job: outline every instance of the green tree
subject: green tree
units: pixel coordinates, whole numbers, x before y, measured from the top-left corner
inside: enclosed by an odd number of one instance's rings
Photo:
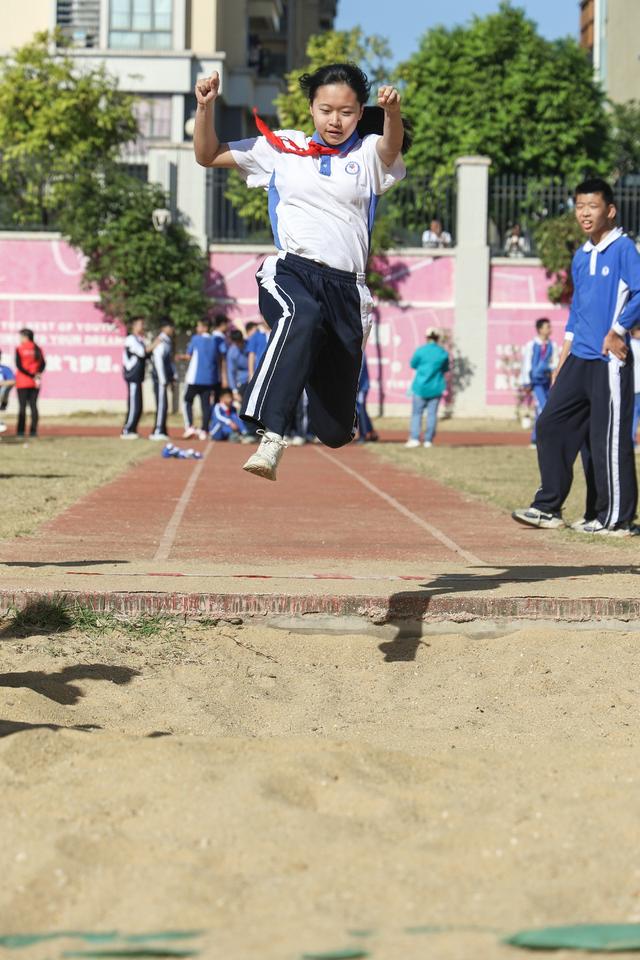
[[[167,207],[167,197],[159,185],[143,183],[112,165],[106,178],[88,175],[76,179],[69,193],[70,205],[60,216],[60,227],[72,245],[82,250],[87,259],[82,282],[84,288],[97,287],[100,297],[100,307],[107,316],[127,322],[137,317],[145,318],[152,329],[166,316],[170,317],[178,329],[188,329],[209,310],[211,304],[204,290],[208,261],[183,225],[174,219],[164,230],[155,230],[152,219],[153,210]]]
[[[60,34],[37,33],[31,42],[14,51],[0,66],[0,190],[3,195],[3,204],[16,224],[50,224],[58,211],[66,206],[68,189],[76,172],[97,167],[115,159],[122,144],[132,140],[137,134],[137,126],[132,107],[132,98],[118,89],[117,81],[101,67],[81,72],[63,50],[52,53],[52,42],[63,43]]]
[[[541,221],[534,230],[537,251],[549,278],[552,282],[548,289],[548,295],[551,303],[569,303],[573,292],[573,286],[571,272],[571,265],[574,254],[584,240],[584,235],[577,221],[574,213],[570,212],[558,217],[551,218]]]
[[[640,171],[640,103],[636,99],[623,103],[611,103],[611,118],[612,160],[613,174],[616,179]]]
[[[503,0],[498,12],[450,30],[440,27],[427,31],[420,40],[419,49],[398,68],[398,77],[403,86],[403,111],[414,123],[414,145],[407,157],[413,168],[435,177],[452,174],[457,156],[482,153],[492,158],[492,172],[521,173],[540,178],[555,176],[578,178],[586,171],[608,173],[610,144],[604,96],[593,77],[592,68],[584,52],[573,39],[545,40],[523,10]]]

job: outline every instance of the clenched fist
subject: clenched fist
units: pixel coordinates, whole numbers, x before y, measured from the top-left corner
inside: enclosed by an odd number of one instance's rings
[[[401,97],[396,88],[392,86],[381,86],[378,91],[377,100],[377,104],[381,107],[388,113],[398,113],[400,110]]]
[[[214,70],[209,78],[200,79],[196,82],[195,89],[195,94],[198,105],[204,106],[215,101],[219,94],[220,80],[218,72]]]

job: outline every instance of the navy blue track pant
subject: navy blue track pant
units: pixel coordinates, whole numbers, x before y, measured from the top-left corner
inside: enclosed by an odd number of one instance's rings
[[[363,348],[370,325],[371,298],[362,274],[353,274],[324,266],[292,254],[267,259],[258,273],[260,311],[271,329],[267,349],[244,396],[241,415],[245,421],[283,436],[293,418],[302,391],[307,389],[310,430],[329,447],[340,447],[350,442],[355,435],[356,403]]]
[[[143,389],[142,382],[135,382],[127,381],[127,412],[126,419],[122,433],[136,433],[139,421],[143,411],[142,390]]]
[[[628,524],[634,519],[637,505],[637,488],[634,453],[631,432],[634,392],[633,363],[621,363],[613,357],[608,361],[581,359],[570,354],[561,369],[548,401],[537,422],[537,446],[541,483],[532,505],[543,511],[559,515],[572,483],[574,462],[584,443],[588,440],[596,494],[595,511],[600,522],[609,527]]]

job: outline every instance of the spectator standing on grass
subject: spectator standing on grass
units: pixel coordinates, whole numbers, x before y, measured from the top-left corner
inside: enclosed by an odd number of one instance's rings
[[[148,439],[155,441],[168,440],[167,426],[168,406],[168,389],[174,382],[176,378],[176,370],[173,358],[173,338],[175,330],[173,322],[168,319],[161,323],[160,330],[155,346],[152,352],[152,374],[156,406],[156,415],[154,428]]]
[[[523,234],[522,229],[519,223],[515,223],[510,229],[506,237],[504,247],[504,252],[507,257],[516,258],[525,257],[529,255],[530,251],[530,245],[527,237]]]
[[[227,383],[233,394],[234,400],[241,403],[249,380],[249,362],[245,340],[240,330],[233,330],[230,335],[231,344],[227,351]]]
[[[634,398],[633,367],[628,363],[628,332],[640,323],[640,257],[632,241],[616,225],[617,211],[611,186],[602,178],[591,178],[578,185],[575,194],[575,215],[587,238],[572,260],[573,298],[553,387],[538,423],[537,446],[541,482],[530,507],[515,510],[511,516],[520,523],[547,529],[566,527],[561,511],[573,481],[573,466],[578,453],[588,441],[596,496],[596,518],[587,524],[580,521],[571,528],[582,533],[627,536],[639,533],[633,523],[637,506],[637,482],[632,437]]]
[[[121,440],[133,440],[138,439],[137,429],[143,410],[143,398],[142,394],[145,375],[147,358],[158,343],[156,339],[149,347],[144,337],[145,329],[145,320],[139,317],[131,322],[130,331],[125,340],[123,355],[123,374],[127,387],[127,411],[125,423],[121,433]]]
[[[357,442],[371,442],[379,440],[378,435],[374,428],[366,407],[367,397],[370,387],[370,382],[366,354],[363,354],[363,358],[358,387],[357,404],[357,412],[359,435]]]
[[[0,411],[7,410],[9,396],[11,388],[15,386],[15,377],[13,372],[10,367],[4,365],[0,362]],[[7,428],[6,423],[0,419],[0,433],[5,432]],[[1,351],[0,353],[0,360],[1,362]]]
[[[15,378],[19,409],[16,435],[22,438],[25,434],[27,405],[30,410],[31,421],[30,426],[30,437],[37,437],[38,411],[37,404],[41,380],[41,375],[45,368],[45,359],[42,351],[39,346],[35,343],[33,331],[27,327],[18,331],[21,339],[15,354],[16,378]]]
[[[211,411],[211,403],[215,390],[219,389],[221,356],[220,338],[226,343],[223,333],[219,336],[211,333],[211,324],[206,318],[197,322],[196,331],[190,338],[185,354],[178,355],[178,359],[189,361],[185,377],[185,390],[183,398],[183,413],[185,429],[183,435],[184,439],[194,438],[207,439]],[[201,427],[198,431],[194,426],[193,411],[193,402],[199,397],[201,412]]]
[[[410,363],[411,367],[416,371],[412,386],[412,413],[410,427],[410,436],[405,445],[408,449],[420,446],[423,416],[426,410],[426,426],[423,447],[431,448],[436,433],[438,406],[446,388],[445,375],[449,368],[449,354],[440,344],[440,333],[434,329],[429,329],[426,334],[426,343],[415,351]]]
[[[520,379],[521,385],[533,395],[535,404],[534,423],[531,439],[531,445],[536,446],[536,421],[547,402],[552,381],[552,374],[558,363],[558,348],[551,340],[551,324],[548,318],[539,318],[536,322],[536,337],[525,345],[523,355]]]
[[[637,435],[638,425],[640,421],[640,324],[631,330],[630,343],[633,358],[634,376],[634,410],[632,430],[632,435],[634,447],[637,448]]]
[[[249,380],[252,380],[260,362],[266,351],[268,342],[268,336],[263,327],[262,321],[257,323],[250,321],[245,326],[247,355],[249,367]]]
[[[446,248],[451,246],[452,242],[451,234],[443,230],[442,222],[435,218],[431,221],[429,229],[424,231],[421,238],[422,246],[426,248]]]

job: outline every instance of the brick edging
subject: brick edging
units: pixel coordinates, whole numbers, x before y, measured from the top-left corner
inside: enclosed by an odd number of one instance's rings
[[[72,607],[79,606],[100,612],[131,616],[144,614],[183,617],[187,619],[223,619],[282,615],[293,616],[318,615],[360,617],[377,624],[405,621],[448,620],[462,622],[478,619],[551,619],[568,621],[611,620],[629,621],[640,619],[640,599],[547,597],[498,597],[406,592],[380,597],[360,595],[323,595],[161,592],[0,590],[0,615],[36,602],[61,602]]]

